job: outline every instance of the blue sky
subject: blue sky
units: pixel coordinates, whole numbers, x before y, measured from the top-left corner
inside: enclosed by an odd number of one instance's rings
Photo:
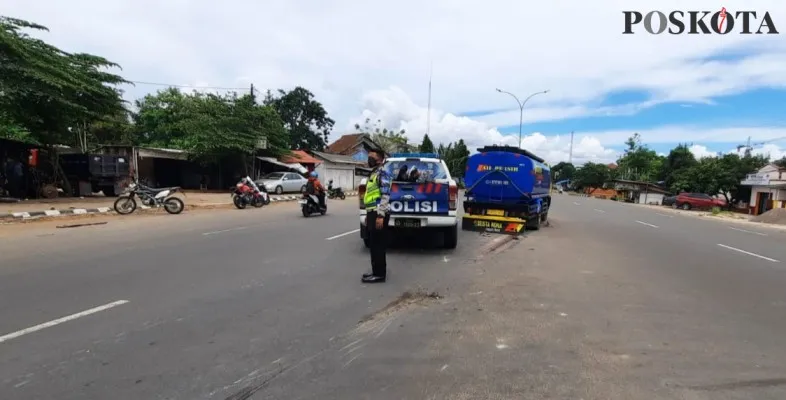
[[[767,88],[754,90],[739,94],[714,98],[711,104],[695,103],[667,103],[644,109],[633,115],[611,116],[595,116],[579,118],[572,118],[549,122],[525,123],[523,130],[525,134],[529,132],[539,132],[546,136],[563,135],[574,130],[577,135],[589,132],[625,130],[633,132],[653,129],[666,125],[695,125],[712,128],[720,128],[732,126],[786,127],[786,90],[773,89]],[[602,102],[601,106],[616,106],[647,101],[650,96],[646,91],[624,91],[611,94]],[[722,137],[714,137],[712,141],[703,141],[697,143],[705,146],[712,151],[727,151],[740,143],[734,139],[726,140]],[[649,147],[659,152],[667,152],[678,143],[648,143]],[[497,127],[503,134],[518,134],[518,125]],[[461,113],[466,116],[477,117],[495,113],[503,110],[489,110],[485,111]],[[623,143],[605,146],[619,151],[624,148]],[[786,140],[771,142],[786,148]],[[763,141],[752,133],[752,143]]]

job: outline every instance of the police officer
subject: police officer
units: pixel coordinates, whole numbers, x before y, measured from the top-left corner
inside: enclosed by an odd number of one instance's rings
[[[388,242],[389,203],[390,199],[391,176],[381,167],[384,161],[384,152],[373,151],[369,153],[368,164],[372,171],[366,185],[366,191],[363,199],[366,210],[366,234],[369,239],[372,271],[363,275],[362,282],[367,283],[380,283],[386,281],[386,254]]]

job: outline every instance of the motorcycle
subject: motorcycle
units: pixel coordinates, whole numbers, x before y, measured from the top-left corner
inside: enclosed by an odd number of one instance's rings
[[[309,194],[304,192],[301,200],[298,201],[301,206],[301,210],[304,217],[308,217],[313,214],[318,213],[322,215],[326,215],[327,207],[320,207],[319,201],[319,197],[314,194]]]
[[[181,190],[180,187],[158,188],[154,188],[146,186],[135,181],[130,183],[125,192],[118,197],[114,203],[113,207],[118,214],[125,215],[133,213],[137,208],[137,203],[136,198],[138,197],[143,205],[157,208],[162,207],[170,214],[180,214],[184,209],[184,203],[179,197],[173,197],[174,194]]]
[[[342,189],[340,187],[336,188],[333,188],[332,185],[333,181],[331,179],[328,183],[327,192],[327,196],[329,199],[333,199],[338,198],[342,200],[344,200],[346,196]]]
[[[237,184],[232,194],[231,194],[234,206],[239,209],[245,209],[249,204],[256,208],[261,207],[270,203],[270,197],[264,188],[260,189],[260,187],[248,177],[246,177]]]

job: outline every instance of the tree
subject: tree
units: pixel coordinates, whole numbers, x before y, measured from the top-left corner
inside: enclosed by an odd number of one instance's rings
[[[98,56],[81,53],[67,53],[27,34],[25,30],[47,31],[46,27],[22,20],[0,16],[0,105],[4,119],[23,131],[28,132],[32,139],[43,144],[72,144],[77,141],[72,129],[80,124],[85,125],[122,110],[124,103],[115,85],[129,82],[106,70],[120,66]]]
[[[698,162],[693,154],[690,150],[687,144],[680,144],[670,151],[663,164],[661,179],[665,180],[665,186],[671,188],[675,183],[681,171],[697,166]]]
[[[363,125],[355,124],[355,128],[358,132],[367,134],[371,136],[372,140],[376,143],[387,153],[406,152],[411,151],[408,142],[405,129],[401,129],[397,131],[384,127],[382,121],[379,119],[372,124],[370,118],[366,118]]]
[[[278,90],[278,96],[274,97],[269,91],[263,102],[277,111],[289,134],[290,149],[307,149],[320,151],[324,149],[335,121],[328,117],[327,113],[322,104],[314,99],[313,93],[299,86],[290,91]]]
[[[551,171],[554,176],[553,180],[556,181],[568,180],[572,179],[576,171],[576,167],[571,163],[564,162],[560,162],[551,168]]]
[[[573,182],[576,188],[580,189],[589,188],[597,189],[602,187],[609,179],[609,168],[606,164],[588,162],[580,168],[576,170],[573,178]]]
[[[663,163],[663,157],[658,156],[656,152],[641,144],[641,139],[640,134],[636,133],[625,142],[627,148],[623,156],[617,161],[620,178],[641,181],[649,181],[654,180],[660,177]]]
[[[140,141],[153,146],[182,149],[188,151],[193,158],[205,162],[215,161],[228,157],[249,155],[257,149],[259,141],[265,137],[268,144],[268,152],[276,156],[285,153],[288,147],[287,133],[281,120],[273,107],[257,104],[251,95],[240,96],[236,93],[230,93],[222,96],[197,92],[187,95],[174,87],[161,91],[137,101],[138,111],[134,117]]]
[[[420,146],[419,147],[419,151],[423,153],[434,153],[435,151],[434,145],[427,134],[425,134],[422,142]]]

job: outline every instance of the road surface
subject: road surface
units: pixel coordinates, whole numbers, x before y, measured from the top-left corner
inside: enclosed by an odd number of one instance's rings
[[[0,294],[0,398],[7,399],[616,399],[786,399],[786,251],[783,231],[605,201],[564,195],[556,197],[551,225],[484,256],[482,250],[492,238],[462,232],[458,250],[403,248],[392,250],[389,282],[381,285],[361,285],[358,275],[367,269],[367,256],[357,235],[356,201],[332,202],[331,214],[323,218],[303,219],[294,205],[280,205],[260,210],[221,210],[192,214],[115,219],[103,226],[63,229],[32,225],[0,240]]]

